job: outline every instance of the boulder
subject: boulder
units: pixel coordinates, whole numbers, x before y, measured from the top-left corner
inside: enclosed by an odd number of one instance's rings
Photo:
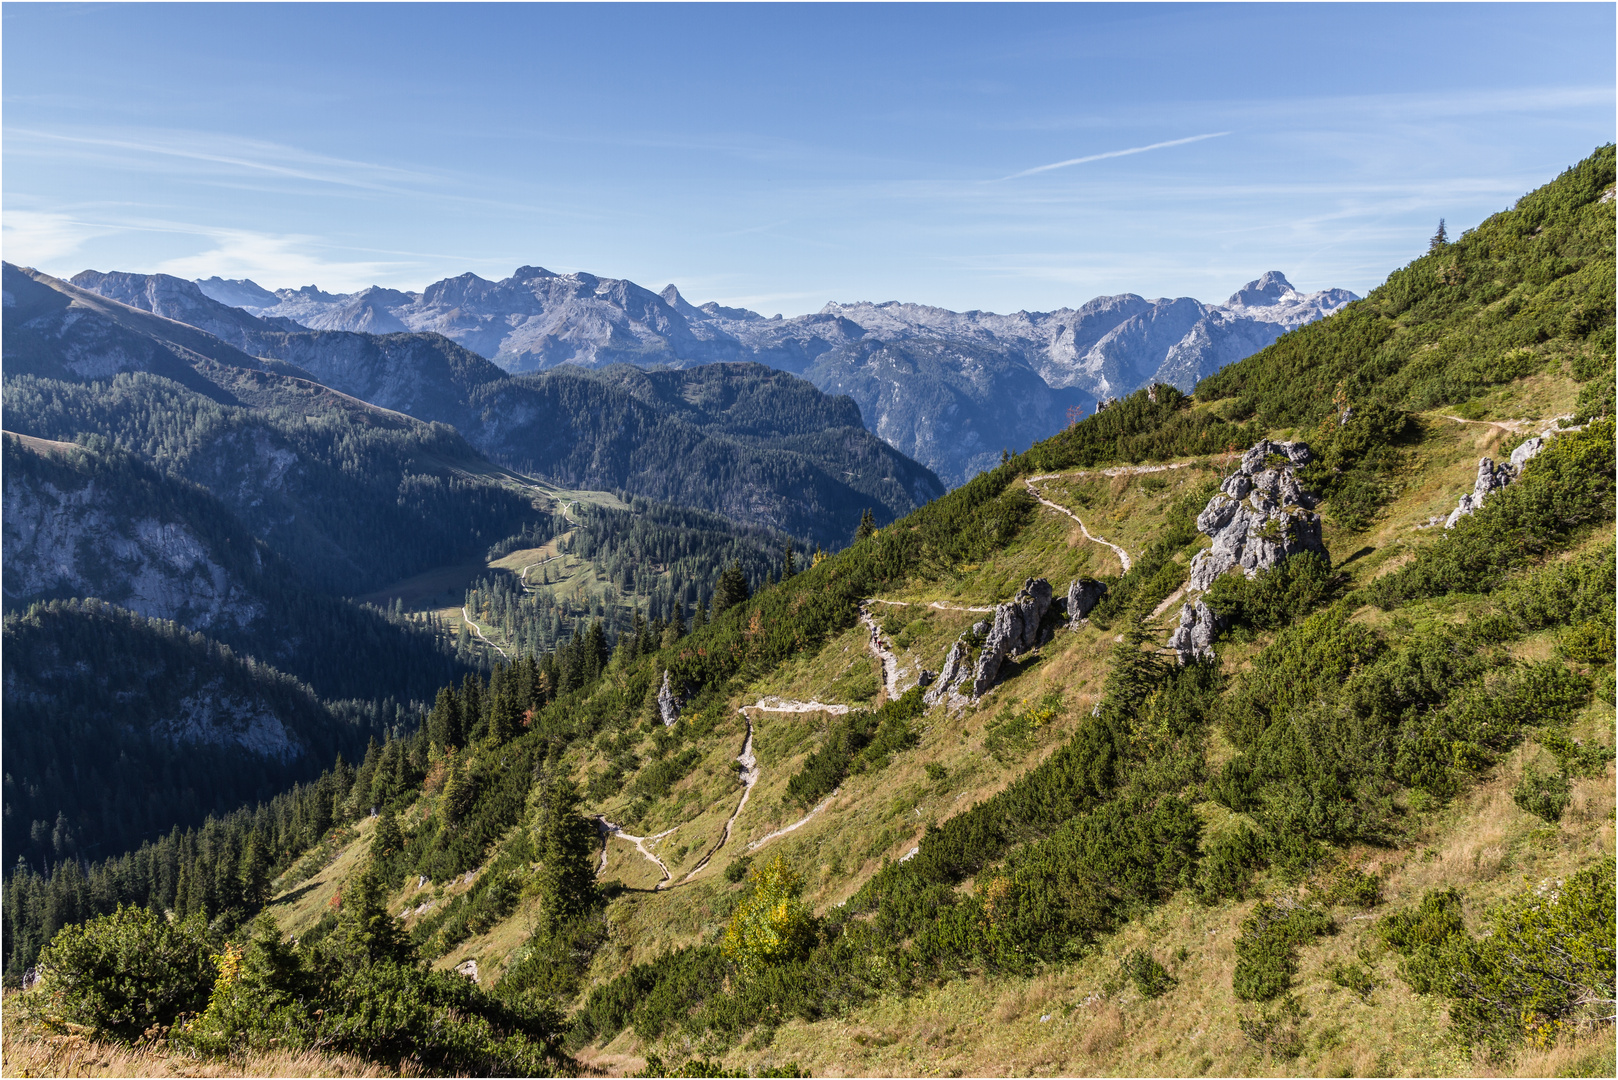
[[[1092,579],[1080,578],[1071,582],[1067,592],[1065,612],[1069,619],[1071,627],[1076,627],[1106,594],[1106,584]]]
[[[1168,640],[1168,646],[1176,651],[1182,664],[1195,660],[1212,657],[1212,645],[1222,622],[1201,598],[1184,604],[1181,609],[1179,625]]]
[[[669,670],[665,669],[665,676],[657,700],[660,716],[665,727],[670,727],[679,719],[682,700],[672,689]]]
[[[1040,624],[1051,605],[1052,590],[1048,580],[1029,578],[1011,601],[997,606],[979,660],[973,683],[973,696],[980,696],[995,680],[1006,656],[1033,648],[1038,643]]]

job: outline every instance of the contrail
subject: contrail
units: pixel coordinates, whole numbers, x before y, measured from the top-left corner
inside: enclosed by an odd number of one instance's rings
[[[1001,178],[1001,181],[1015,179],[1083,163],[1132,155],[1158,149],[1182,145],[1233,134],[1229,131],[1204,134],[1137,147],[1095,154],[1061,161],[1032,168]]]

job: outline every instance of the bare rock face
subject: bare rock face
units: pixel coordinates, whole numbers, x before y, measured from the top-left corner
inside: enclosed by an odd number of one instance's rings
[[[947,699],[952,692],[958,692],[958,686],[970,677],[971,671],[968,662],[970,651],[964,638],[955,642],[946,656],[942,669],[933,685],[923,696],[924,703],[930,707],[938,704]]]
[[[1211,657],[1213,643],[1220,626],[1220,620],[1201,598],[1182,605],[1179,625],[1168,640],[1168,646],[1179,654],[1181,663]]]
[[[979,659],[973,682],[973,696],[979,696],[993,684],[1007,655],[1033,648],[1038,642],[1039,626],[1051,605],[1052,590],[1048,580],[1029,578],[1011,601],[997,606],[990,629]]]
[[[665,727],[671,727],[679,719],[682,700],[672,689],[669,672],[666,668],[664,680],[657,699],[660,716]]]
[[[1462,496],[1457,507],[1445,521],[1445,529],[1452,528],[1461,518],[1474,512],[1480,507],[1487,496],[1505,487],[1519,476],[1526,463],[1541,452],[1546,444],[1546,439],[1542,436],[1532,438],[1519,445],[1511,454],[1509,462],[1497,465],[1488,457],[1480,458],[1477,476],[1472,493]]]
[[[1104,583],[1092,579],[1080,578],[1071,582],[1067,593],[1065,610],[1070,622],[1070,627],[1076,628],[1088,615],[1105,595],[1107,590]]]
[[[1320,518],[1311,512],[1315,501],[1296,479],[1295,468],[1308,462],[1312,455],[1306,444],[1261,440],[1244,454],[1238,471],[1228,478],[1197,518],[1197,528],[1214,539],[1213,547],[1200,553],[1192,560],[1188,591],[1206,591],[1220,575],[1239,567],[1249,579],[1292,555],[1307,551],[1323,551]]]

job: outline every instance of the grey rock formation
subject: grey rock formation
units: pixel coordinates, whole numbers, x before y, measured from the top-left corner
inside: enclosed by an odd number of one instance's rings
[[[955,642],[947,654],[941,671],[929,689],[923,696],[924,703],[930,707],[946,700],[952,692],[957,693],[961,684],[970,678],[971,672],[968,662],[970,651],[964,639]]]
[[[1244,454],[1238,471],[1227,478],[1197,518],[1197,528],[1214,539],[1213,547],[1198,553],[1192,560],[1188,591],[1207,591],[1221,574],[1239,568],[1250,578],[1288,557],[1306,550],[1323,551],[1320,518],[1311,511],[1315,501],[1296,480],[1295,467],[1307,463],[1312,456],[1306,444],[1262,440]]]
[[[1070,626],[1076,628],[1103,597],[1107,591],[1104,583],[1089,578],[1079,578],[1071,582],[1067,594],[1065,611],[1070,621]]]
[[[664,678],[657,700],[660,716],[665,727],[672,727],[679,719],[682,700],[673,690],[669,671],[666,668]]]
[[[1182,605],[1179,625],[1168,640],[1168,647],[1177,651],[1182,664],[1194,659],[1211,658],[1213,642],[1220,628],[1220,621],[1204,601],[1200,598]]]
[[[1029,578],[1010,602],[997,606],[987,638],[980,654],[973,682],[973,696],[981,696],[994,682],[1007,656],[1030,649],[1038,644],[1040,624],[1051,605],[1052,590],[1048,580]]]
[[[1518,470],[1510,463],[1496,465],[1489,457],[1481,457],[1479,463],[1473,492],[1462,496],[1457,507],[1445,521],[1445,529],[1451,528],[1463,517],[1472,513],[1481,506],[1487,496],[1509,484],[1516,476]]]

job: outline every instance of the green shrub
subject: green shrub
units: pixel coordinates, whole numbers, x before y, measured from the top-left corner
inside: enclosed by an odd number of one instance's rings
[[[1265,1002],[1277,998],[1288,990],[1296,973],[1296,949],[1318,935],[1329,932],[1334,928],[1331,919],[1320,909],[1304,906],[1288,907],[1266,901],[1259,903],[1243,922],[1235,945],[1236,963],[1232,989],[1241,1000]]]
[[[198,915],[174,921],[145,908],[120,906],[114,913],[62,928],[39,955],[36,1007],[47,1022],[71,1022],[126,1040],[135,1039],[152,1027],[169,1027],[179,1016],[203,1011],[217,971],[205,920]]]
[[[745,877],[752,863],[752,857],[744,856],[730,863],[726,868],[724,875],[726,881],[733,884],[741,882]]]
[[[1272,630],[1301,618],[1332,599],[1341,588],[1342,576],[1332,572],[1329,557],[1315,552],[1303,552],[1284,560],[1250,580],[1239,574],[1226,574],[1217,579],[1205,598],[1211,610],[1234,625],[1242,625],[1258,630]]]
[[[1336,985],[1353,992],[1363,1000],[1368,1000],[1371,993],[1378,984],[1374,974],[1365,965],[1352,961],[1346,962],[1334,961],[1326,967],[1327,978]]]
[[[1610,1022],[1611,1004],[1615,998],[1614,895],[1615,860],[1610,856],[1582,870],[1565,882],[1543,882],[1492,910],[1479,937],[1469,937],[1460,921],[1460,900],[1453,890],[1428,894],[1417,912],[1400,913],[1378,924],[1385,940],[1408,956],[1403,972],[1417,993],[1440,993],[1451,999],[1450,1018],[1454,1030],[1465,1040],[1502,1050],[1527,1037],[1543,1045],[1551,1043],[1580,1019]]]
[[[1452,887],[1427,892],[1417,908],[1393,913],[1376,923],[1376,932],[1386,944],[1405,958],[1400,973],[1417,993],[1429,993],[1440,988],[1442,981],[1443,955],[1452,939],[1465,933],[1460,893]]]
[[[1522,812],[1533,814],[1550,823],[1558,822],[1571,799],[1570,784],[1566,774],[1544,775],[1531,768],[1524,771],[1521,781],[1511,789],[1513,801]]]
[[[1540,745],[1555,756],[1562,772],[1567,775],[1596,779],[1604,775],[1607,763],[1613,759],[1613,750],[1598,743],[1581,743],[1557,731],[1540,731],[1534,738]]]
[[[1615,656],[1615,625],[1612,611],[1608,611],[1605,618],[1597,618],[1586,620],[1570,628],[1561,638],[1560,645],[1562,652],[1576,662],[1595,665],[1613,663]]]
[[[1213,904],[1223,899],[1240,900],[1244,898],[1254,873],[1264,862],[1260,842],[1255,833],[1243,823],[1216,834],[1206,845],[1199,864],[1196,881],[1198,897],[1204,904]]]
[[[1126,955],[1121,962],[1119,972],[1121,977],[1128,980],[1144,998],[1155,999],[1174,987],[1177,982],[1153,956],[1149,950],[1138,947]]]

